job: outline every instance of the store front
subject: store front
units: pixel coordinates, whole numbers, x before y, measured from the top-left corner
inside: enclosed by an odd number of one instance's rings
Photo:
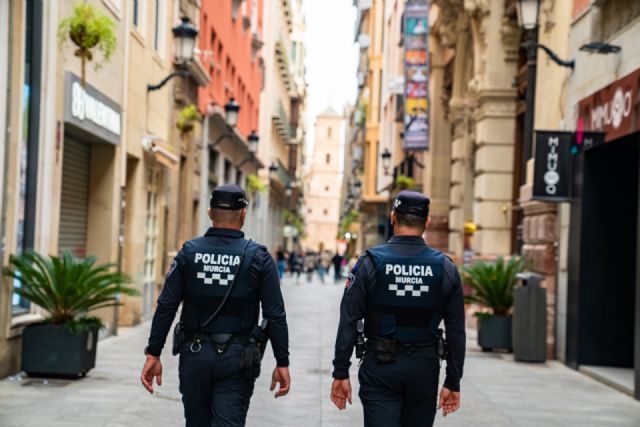
[[[116,148],[120,142],[121,126],[121,111],[119,106],[105,95],[87,84],[83,87],[78,77],[67,71],[65,78],[64,134],[62,149],[62,173],[60,195],[60,215],[58,235],[58,248],[60,252],[67,251],[79,257],[94,255],[102,256],[105,261],[112,260],[110,240],[117,240],[117,233],[111,234],[114,215],[117,204],[112,203],[117,183],[115,176]]]
[[[567,347],[566,360],[568,364],[640,398],[640,303],[640,268],[639,208],[640,156],[640,69],[579,101],[578,141],[582,130],[605,132],[604,143],[598,145],[578,147],[574,159],[574,177],[569,234]]]

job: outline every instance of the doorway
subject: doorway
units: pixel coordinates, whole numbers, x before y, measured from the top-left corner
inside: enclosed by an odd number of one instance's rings
[[[577,363],[584,371],[633,392],[634,362],[634,349],[636,337],[635,320],[637,283],[636,268],[638,241],[638,223],[640,146],[638,134],[634,134],[589,150],[584,153],[582,212],[579,267],[580,279],[577,302],[578,308],[578,330]]]

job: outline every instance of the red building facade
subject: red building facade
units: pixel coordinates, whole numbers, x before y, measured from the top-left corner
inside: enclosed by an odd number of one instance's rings
[[[204,65],[211,77],[211,81],[208,86],[199,88],[198,96],[199,110],[205,112],[210,104],[222,108],[232,97],[241,105],[237,129],[245,139],[252,131],[258,129],[259,108],[263,77],[263,68],[261,64],[259,51],[261,43],[263,0],[249,0],[242,2],[228,1],[203,1],[201,6],[199,47]]]

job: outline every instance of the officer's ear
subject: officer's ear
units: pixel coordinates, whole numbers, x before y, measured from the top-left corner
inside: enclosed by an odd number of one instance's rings
[[[245,208],[244,207],[241,211],[241,224],[244,225],[247,212],[247,209]]]
[[[429,226],[431,222],[431,218],[432,217],[428,216],[425,223],[425,230],[428,226],[429,228]]]
[[[391,226],[394,227],[396,224],[396,216],[394,211],[393,210],[390,212],[390,216],[389,218]]]
[[[211,208],[207,208],[207,212],[209,217],[211,221],[213,221],[213,217],[212,210]]]

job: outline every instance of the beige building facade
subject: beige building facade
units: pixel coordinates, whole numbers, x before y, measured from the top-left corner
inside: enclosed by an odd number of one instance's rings
[[[330,107],[316,118],[315,129],[315,142],[309,170],[304,179],[306,214],[306,236],[302,243],[304,249],[318,252],[328,250],[333,252],[337,250],[338,226],[340,215],[341,192],[342,186],[341,156],[342,132],[343,117]]]
[[[0,9],[0,19],[7,20],[13,29],[5,40],[0,32],[0,43],[6,41],[9,68],[6,72],[6,105],[10,106],[7,125],[2,138],[4,160],[3,181],[2,264],[6,265],[9,255],[30,248],[44,254],[57,254],[66,250],[79,257],[95,255],[100,263],[113,263],[131,276],[141,296],[122,299],[123,305],[116,309],[104,308],[96,313],[106,325],[101,335],[115,333],[119,325],[131,325],[150,317],[169,261],[189,231],[193,211],[181,208],[178,193],[187,173],[181,173],[181,158],[193,162],[192,144],[175,131],[174,80],[158,91],[148,91],[147,86],[159,83],[174,70],[172,26],[176,25],[178,15],[198,16],[197,2],[193,0],[169,2],[130,2],[122,0],[92,0],[92,4],[113,22],[117,46],[113,56],[98,68],[90,61],[83,73],[70,41],[60,45],[56,36],[59,22],[73,12],[74,2],[5,1]],[[0,315],[0,376],[19,371],[21,336],[24,326],[43,320],[47,313],[12,292],[14,283],[4,278],[2,284]],[[199,138],[198,125],[191,137]],[[26,25],[39,30],[27,32]],[[94,54],[94,60],[99,61],[102,55]]]

